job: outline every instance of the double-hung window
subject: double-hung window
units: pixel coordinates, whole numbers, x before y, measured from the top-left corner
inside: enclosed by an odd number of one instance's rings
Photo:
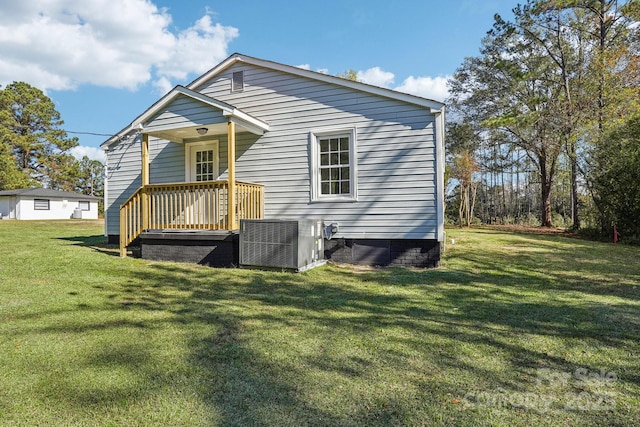
[[[348,129],[311,131],[310,138],[312,159],[311,160],[311,198],[315,201],[353,201],[357,199],[357,173],[356,166],[357,162],[356,141],[356,134],[355,129]]]

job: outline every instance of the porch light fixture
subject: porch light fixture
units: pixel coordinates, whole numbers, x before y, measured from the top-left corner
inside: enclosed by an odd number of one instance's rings
[[[199,135],[203,135],[207,134],[208,130],[208,128],[204,127],[200,127],[202,128],[197,128],[196,130]]]

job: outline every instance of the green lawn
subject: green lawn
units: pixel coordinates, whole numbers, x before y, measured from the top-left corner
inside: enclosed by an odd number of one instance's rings
[[[558,425],[638,425],[640,418],[640,249],[555,236],[520,234],[488,229],[447,231],[456,244],[449,244],[442,268],[433,270],[357,269],[329,265],[300,274],[207,268],[192,265],[117,258],[117,248],[105,245],[100,223],[83,221],[45,222],[0,221],[0,425],[170,426],[225,425],[369,425]]]

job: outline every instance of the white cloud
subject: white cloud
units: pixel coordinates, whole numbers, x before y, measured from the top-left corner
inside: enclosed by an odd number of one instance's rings
[[[212,22],[212,13],[208,12],[187,29],[174,31],[171,16],[166,9],[158,7],[149,0],[32,0],[4,2],[0,16],[0,84],[7,84],[13,81],[25,81],[43,90],[52,89],[58,90],[73,89],[82,84],[134,89],[153,80],[155,86],[164,89],[174,80],[187,78],[189,74],[200,74],[226,57],[228,43],[239,35],[236,28]]]
[[[410,76],[399,86],[395,88],[395,90],[435,100],[442,101],[447,98],[448,94],[447,83],[451,76],[442,77],[440,76],[435,78],[429,77],[416,77]]]
[[[419,77],[409,76],[398,86],[393,89],[395,90],[427,98],[441,101],[447,98],[448,94],[447,85],[450,76],[442,77],[428,77],[430,76]],[[363,71],[357,71],[358,80],[368,84],[384,87],[391,87],[394,83],[395,76],[394,73],[385,71],[376,66]]]
[[[388,87],[389,85],[393,84],[395,76],[393,73],[384,71],[379,67],[376,66],[365,71],[358,71],[357,76],[358,80],[368,84],[384,87]]]
[[[226,57],[228,43],[240,34],[236,28],[223,26],[219,23],[213,24],[210,16],[206,15],[196,21],[195,25],[179,33],[169,48],[169,54],[163,61],[159,61],[157,65],[159,74],[164,77],[180,79],[185,79],[189,73],[201,74],[208,70]]]
[[[174,86],[168,78],[163,76],[164,77],[161,77],[157,80],[153,82],[153,86],[155,87],[158,94],[162,96],[166,94],[173,89]]]
[[[71,155],[73,155],[76,159],[81,160],[85,156],[89,157],[89,158],[94,160],[98,160],[104,163],[105,161],[105,154],[103,150],[99,148],[95,147],[85,146],[79,145],[69,150]]]
[[[302,64],[295,67],[298,68],[306,70],[311,70],[311,65],[309,64]],[[326,68],[320,68],[315,71],[323,74],[328,74],[328,69]]]

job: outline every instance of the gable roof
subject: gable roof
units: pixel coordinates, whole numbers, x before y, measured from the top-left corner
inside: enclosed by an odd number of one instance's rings
[[[196,91],[198,87],[235,64],[244,63],[341,86],[376,95],[428,108],[432,114],[443,112],[445,104],[437,101],[393,90],[346,79],[275,62],[261,59],[238,53],[235,53],[199,77],[185,87],[178,85],[149,108],[119,132],[102,143],[101,147],[105,150],[114,143],[135,130],[142,130],[142,123],[152,117],[180,95],[198,100],[222,111],[224,115],[255,133],[265,132],[270,128],[268,124],[228,104],[202,94]]]
[[[343,78],[271,61],[261,59],[238,53],[234,53],[225,60],[199,77],[188,85],[187,88],[195,90],[207,81],[231,66],[237,63],[244,63],[275,70],[320,81],[354,89],[364,92],[386,97],[430,108],[432,113],[437,113],[444,107],[444,103],[410,94]]]
[[[73,199],[92,200],[100,200],[100,197],[71,192],[61,191],[43,188],[25,188],[27,189],[4,190],[0,192],[0,196],[18,196],[41,197],[49,197]]]
[[[143,123],[150,119],[161,111],[177,98],[181,96],[187,97],[201,102],[221,111],[223,115],[252,132],[260,135],[269,130],[269,125],[265,122],[252,116],[229,104],[192,90],[180,85],[178,85],[160,99],[122,130],[101,144],[101,147],[107,147],[123,136],[134,130],[143,130]]]

